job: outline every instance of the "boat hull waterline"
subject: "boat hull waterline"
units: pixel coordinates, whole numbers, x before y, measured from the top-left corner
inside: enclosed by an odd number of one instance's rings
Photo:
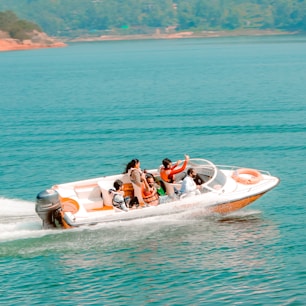
[[[128,174],[120,174],[56,185],[37,194],[36,211],[43,222],[43,228],[70,228],[106,222],[121,221],[164,215],[168,215],[197,210],[204,210],[209,214],[228,214],[243,208],[261,197],[279,184],[279,178],[273,176],[267,171],[230,166],[218,166],[207,160],[198,158],[189,160],[186,170],[177,177],[183,178],[190,167],[194,168],[202,179],[199,189],[201,193],[197,195],[185,194],[168,199],[166,203],[155,206],[141,206],[129,209],[129,211],[122,211],[112,206],[112,200],[109,191],[113,186],[113,182],[118,179],[123,181],[125,195],[141,196],[137,187],[131,182]],[[175,188],[179,191],[181,181],[173,184],[163,182],[168,195]],[[146,170],[160,182],[159,169]]]

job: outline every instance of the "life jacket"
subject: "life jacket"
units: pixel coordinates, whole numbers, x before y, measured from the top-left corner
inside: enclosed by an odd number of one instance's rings
[[[160,171],[160,176],[162,180],[169,183],[173,183],[174,179],[173,180],[173,175],[171,175],[171,169],[169,169],[161,168]]]
[[[125,211],[129,210],[127,208],[127,206],[125,200],[125,199],[122,194],[123,193],[117,192],[115,191],[111,189],[110,191],[109,189],[109,193],[113,194],[112,205],[117,208]]]
[[[142,193],[143,199],[147,204],[152,205],[158,205],[159,203],[159,196],[155,187],[153,191],[149,191],[143,190]]]
[[[167,168],[167,169],[162,166],[160,170],[160,175],[163,181],[170,183],[174,183],[175,179],[174,175],[184,171],[187,165],[188,161],[186,158],[184,162],[179,168],[177,163],[173,165],[172,166],[171,168]]]

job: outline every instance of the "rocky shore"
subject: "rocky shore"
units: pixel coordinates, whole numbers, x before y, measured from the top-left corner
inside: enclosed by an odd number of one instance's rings
[[[50,37],[45,33],[34,31],[31,34],[30,38],[22,41],[17,39],[10,38],[7,33],[0,31],[0,52],[3,51],[9,51],[26,50],[44,48],[53,48],[64,47],[67,45],[66,44],[55,39]]]

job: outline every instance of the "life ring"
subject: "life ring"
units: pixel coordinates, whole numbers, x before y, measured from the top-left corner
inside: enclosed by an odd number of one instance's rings
[[[73,214],[77,213],[79,210],[79,205],[77,201],[71,198],[60,198],[61,205],[64,212],[71,212]]]
[[[232,175],[232,178],[239,183],[248,185],[251,184],[255,184],[261,181],[262,180],[262,176],[258,170],[246,168],[242,168],[234,171]]]

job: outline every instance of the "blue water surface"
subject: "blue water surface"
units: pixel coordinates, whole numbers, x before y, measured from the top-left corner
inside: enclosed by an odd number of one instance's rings
[[[0,303],[6,305],[215,305],[305,305],[306,297],[305,181],[306,123],[306,36],[273,36],[174,40],[74,43],[65,48],[0,53],[0,99],[1,119],[0,142],[0,272],[1,276]],[[35,213],[35,198],[37,193],[55,184],[122,172],[127,162],[134,157],[140,159],[142,168],[157,168],[164,157],[183,160],[184,154],[210,159],[217,164],[235,165],[267,170],[281,179],[280,185],[246,209],[225,217],[207,215],[206,211],[141,220],[105,224],[68,231],[41,231],[41,223]]]

